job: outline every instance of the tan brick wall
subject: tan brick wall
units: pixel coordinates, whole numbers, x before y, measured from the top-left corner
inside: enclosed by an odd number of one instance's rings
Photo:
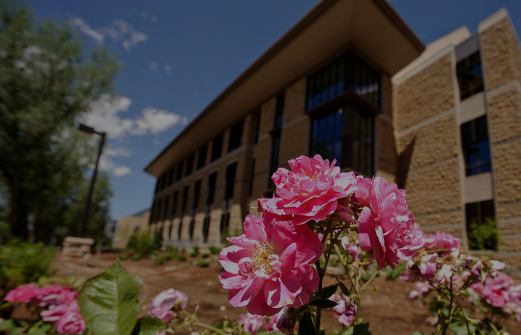
[[[434,122],[408,134],[398,137],[396,141],[397,145],[397,151],[400,156],[400,171],[404,172],[410,169],[418,168],[435,162],[449,158],[457,157],[458,153],[458,140],[457,136],[459,131],[454,114],[452,113]]]
[[[485,82],[485,86],[487,90],[492,90],[511,80],[516,80],[521,83],[521,48],[514,29],[507,17],[506,17],[480,32],[481,53]]]
[[[463,228],[463,213],[461,207],[461,200],[459,170],[459,163],[457,157],[415,169],[411,169],[408,173],[404,187],[407,192],[407,199],[409,206],[416,218],[419,224],[423,227],[434,223],[459,224]]]
[[[404,130],[420,122],[435,116],[440,113],[451,109],[454,105],[453,69],[451,54],[448,53],[420,72],[393,88],[393,121],[395,130],[399,132]]]
[[[398,171],[397,181],[399,186],[406,189],[408,204],[420,226],[427,232],[442,230],[463,238],[464,226],[463,210],[461,204],[460,167],[458,157],[458,137],[459,131],[454,110],[454,95],[452,54],[448,53],[405,81],[393,86],[393,122],[396,133],[396,150],[398,158]]]

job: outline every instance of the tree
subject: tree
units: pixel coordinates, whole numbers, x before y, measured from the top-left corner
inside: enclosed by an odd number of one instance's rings
[[[89,104],[101,95],[111,91],[114,77],[119,67],[114,57],[103,48],[93,49],[88,58],[84,57],[80,40],[68,27],[51,20],[35,21],[29,9],[11,1],[3,1],[0,5],[0,176],[7,189],[10,228],[14,236],[27,238],[29,217],[34,216],[36,224],[43,224],[39,218],[45,217],[44,212],[51,209],[42,204],[51,201],[50,193],[66,207],[68,193],[81,176],[81,162],[74,157],[74,148],[64,141],[75,137],[71,132],[75,118],[89,109]]]

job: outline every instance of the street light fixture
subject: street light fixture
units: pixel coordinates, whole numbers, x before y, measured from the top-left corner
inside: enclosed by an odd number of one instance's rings
[[[97,131],[93,128],[84,124],[80,123],[77,129],[81,131],[91,135],[96,134],[101,136],[101,140],[100,142],[96,160],[95,167],[91,180],[88,191],[87,197],[79,231],[79,235],[84,237],[88,217],[92,195],[97,175],[100,158],[102,154],[103,148],[105,141],[106,133]]]

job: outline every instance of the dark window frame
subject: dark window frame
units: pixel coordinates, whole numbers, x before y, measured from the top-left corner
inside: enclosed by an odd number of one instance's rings
[[[198,150],[197,166],[197,170],[201,169],[202,168],[206,165],[207,155],[208,146],[209,145],[205,144]]]
[[[242,140],[244,124],[244,120],[241,120],[235,124],[231,127],[229,131],[228,148],[228,152],[234,151],[242,146]]]
[[[220,158],[222,154],[223,137],[224,137],[222,133],[221,134],[215,137],[212,141],[212,146],[210,162],[213,162]]]
[[[460,125],[461,142],[465,166],[465,173],[467,177],[483,173],[487,173],[492,171],[492,164],[491,151],[488,133],[488,123],[487,116],[483,115]]]
[[[478,202],[468,203],[465,206],[465,218],[468,244],[469,250],[498,250],[498,244],[497,235],[490,240],[486,241],[484,249],[474,248],[477,243],[476,238],[481,238],[472,236],[471,225],[474,224],[481,226],[487,224],[493,224],[495,229],[497,229],[495,204],[493,200],[487,200]]]
[[[228,200],[233,198],[235,186],[237,169],[237,162],[233,162],[226,167],[225,181],[224,196],[224,200]]]
[[[218,171],[215,171],[210,174],[208,178],[207,191],[206,205],[209,206],[213,205],[215,201],[216,186],[217,186]]]
[[[464,100],[484,90],[483,71],[480,53],[480,49],[463,58],[456,63],[456,70],[460,95],[460,100]]]

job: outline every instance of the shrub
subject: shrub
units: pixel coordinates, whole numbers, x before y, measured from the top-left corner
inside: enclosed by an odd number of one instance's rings
[[[177,256],[177,260],[180,262],[184,262],[188,259],[187,258],[185,255],[181,254]]]
[[[209,246],[209,250],[211,254],[216,255],[220,254],[221,248],[214,246]]]
[[[204,253],[200,256],[204,259],[206,259],[210,257],[211,256],[207,253]]]
[[[190,255],[193,259],[193,257],[197,257],[199,254],[199,248],[198,246],[194,246],[194,247],[191,254]]]
[[[472,250],[497,250],[498,236],[498,231],[496,221],[492,219],[486,219],[484,223],[471,222],[468,228],[468,238],[469,248]]]
[[[167,255],[162,255],[158,257],[155,259],[155,263],[158,265],[162,265],[163,264],[167,261],[172,259],[172,254],[165,254]]]
[[[36,282],[40,277],[52,275],[52,271],[50,265],[56,253],[56,248],[39,244],[24,243],[16,241],[13,241],[5,245],[0,246],[0,291],[10,290],[24,283]]]
[[[149,233],[137,231],[132,234],[127,245],[127,249],[131,252],[131,258],[135,260],[150,256],[157,250],[157,246],[154,240]]]
[[[202,259],[200,260],[195,264],[198,266],[202,268],[205,268],[209,266],[209,262],[205,260]]]

